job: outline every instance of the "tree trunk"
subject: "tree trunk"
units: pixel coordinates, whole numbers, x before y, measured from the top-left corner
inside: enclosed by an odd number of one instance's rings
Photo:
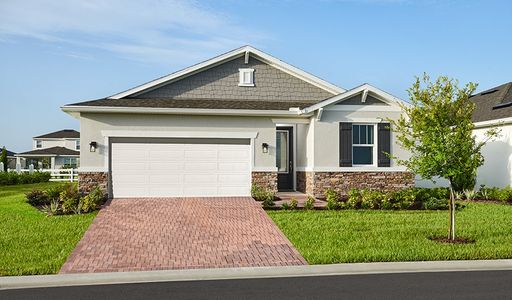
[[[452,181],[450,178],[450,188],[449,186],[450,192],[449,208],[450,218],[449,238],[451,240],[455,240],[455,194],[453,188]]]

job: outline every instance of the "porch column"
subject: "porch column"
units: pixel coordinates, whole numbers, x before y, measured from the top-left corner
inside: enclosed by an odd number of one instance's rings
[[[55,157],[51,157],[51,161],[50,166],[51,169],[55,169]]]

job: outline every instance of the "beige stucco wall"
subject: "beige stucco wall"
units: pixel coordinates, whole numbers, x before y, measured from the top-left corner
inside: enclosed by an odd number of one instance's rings
[[[333,170],[339,167],[339,122],[368,123],[374,123],[378,122],[378,118],[382,118],[384,121],[388,118],[395,119],[400,116],[400,112],[390,111],[340,111],[327,109],[323,113],[319,121],[313,118],[312,123],[314,142],[312,146],[313,150],[314,168],[334,168]],[[396,143],[396,136],[393,132],[391,135],[391,153],[396,156],[403,158],[408,157],[408,153]],[[396,163],[392,160],[391,167],[398,167]]]
[[[258,132],[254,145],[254,170],[263,170],[268,171],[275,170],[275,125],[269,117],[237,117],[215,116],[169,115],[127,114],[112,114],[82,113],[80,120],[81,141],[83,145],[87,145],[92,141],[98,142],[98,148],[96,152],[89,152],[89,145],[81,148],[81,166],[84,170],[91,169],[100,169],[105,170],[109,167],[105,165],[108,145],[105,144],[105,138],[101,132],[106,130],[135,131],[157,131],[168,132],[183,131],[226,132]],[[262,153],[262,143],[269,143],[269,153]]]

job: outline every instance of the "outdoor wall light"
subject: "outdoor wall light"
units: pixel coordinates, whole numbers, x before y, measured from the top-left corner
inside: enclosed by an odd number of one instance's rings
[[[91,141],[89,145],[90,147],[90,152],[95,152],[97,148],[97,142],[93,141],[92,142]]]
[[[264,153],[268,153],[269,145],[266,143],[262,143],[262,152]]]

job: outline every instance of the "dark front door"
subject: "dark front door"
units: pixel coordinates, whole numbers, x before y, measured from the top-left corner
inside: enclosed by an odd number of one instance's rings
[[[277,127],[276,134],[276,164],[278,171],[278,191],[293,191],[294,170],[293,169],[293,127]]]

